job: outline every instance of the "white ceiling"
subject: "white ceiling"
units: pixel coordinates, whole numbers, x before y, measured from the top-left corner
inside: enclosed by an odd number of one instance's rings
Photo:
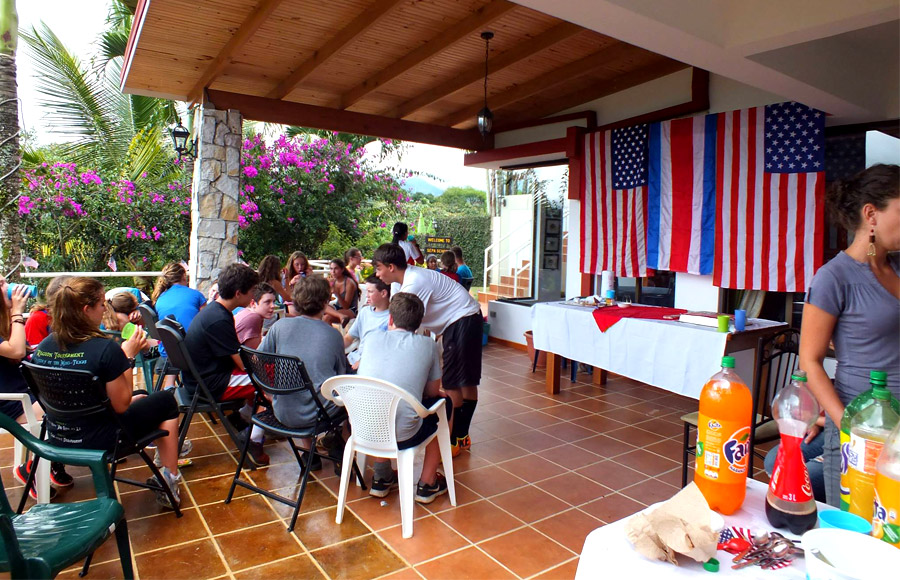
[[[700,68],[831,113],[830,125],[895,119],[900,117],[900,2],[895,0],[754,0],[750,2],[735,0],[512,0],[520,4]]]

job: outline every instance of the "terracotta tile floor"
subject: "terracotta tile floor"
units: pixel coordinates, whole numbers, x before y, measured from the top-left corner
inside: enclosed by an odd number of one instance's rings
[[[399,578],[573,578],[584,537],[594,529],[673,495],[680,485],[681,415],[697,403],[624,378],[612,377],[604,388],[592,386],[588,375],[580,374],[576,385],[563,378],[561,397],[545,396],[544,371],[532,374],[526,353],[494,344],[484,350],[484,378],[471,432],[473,449],[455,460],[458,507],[452,508],[446,495],[428,506],[416,506],[413,539],[401,539],[398,495],[387,496],[386,505],[351,486],[343,524],[334,524],[338,480],[329,463],[310,481],[294,534],[286,532],[290,509],[239,488],[231,505],[223,504],[237,460],[223,439],[221,427],[198,420],[189,433],[194,443],[193,466],[183,469],[183,519],[157,508],[152,493],[122,485],[119,492],[127,514],[136,572],[140,578],[329,578],[340,579]],[[272,466],[246,474],[260,485],[283,494],[296,494],[299,470],[285,442],[267,443]],[[108,541],[96,555],[88,579],[121,578],[115,543]],[[12,452],[10,435],[0,436],[0,472],[10,498],[17,501],[22,489],[11,476]],[[92,488],[85,472],[72,471],[78,477],[75,487],[61,493],[60,501],[77,501],[91,496]],[[130,460],[121,467],[137,479],[146,478],[147,469]],[[77,578],[75,567],[60,577]]]

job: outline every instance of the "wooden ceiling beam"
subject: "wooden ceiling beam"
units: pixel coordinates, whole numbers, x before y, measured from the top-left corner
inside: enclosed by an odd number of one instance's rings
[[[463,130],[429,124],[408,121],[349,111],[209,89],[207,93],[209,100],[218,109],[238,109],[246,120],[283,124],[430,144],[472,150],[481,150],[493,148],[493,136],[482,137],[476,129]]]
[[[439,33],[425,44],[409,53],[340,96],[340,108],[347,109],[370,93],[415,67],[438,54],[457,42],[478,31],[518,6],[506,0],[493,0],[488,4],[484,5],[465,18]]]
[[[489,60],[488,68],[491,73],[495,73],[565,40],[585,30],[579,26],[565,22],[533,38],[527,39],[509,50]],[[428,90],[401,104],[387,115],[398,118],[405,118],[434,102],[438,101],[484,78],[483,66],[479,65],[466,72],[455,76],[449,80],[433,88]]]
[[[231,58],[255,33],[277,7],[281,4],[284,0],[261,0],[257,6],[223,47],[205,70],[188,94],[188,100],[195,103],[200,101],[204,88],[208,87],[223,71],[231,62]]]
[[[651,64],[608,81],[601,82],[588,89],[576,91],[551,100],[534,109],[529,111],[531,118],[538,119],[561,112],[615,93],[673,73],[688,67],[686,64],[669,59],[665,59],[659,62]]]
[[[373,5],[367,8],[308,58],[297,66],[290,75],[285,78],[271,91],[267,94],[267,98],[283,99],[289,94],[307,77],[376,23],[396,6],[406,0],[377,0]]]
[[[489,97],[488,106],[495,112],[504,107],[551,88],[558,84],[593,72],[600,69],[609,69],[612,63],[632,53],[640,51],[637,47],[620,42],[612,45],[581,59],[569,63],[506,91]],[[465,107],[437,121],[437,125],[454,126],[464,124],[473,120],[484,104],[480,101]]]

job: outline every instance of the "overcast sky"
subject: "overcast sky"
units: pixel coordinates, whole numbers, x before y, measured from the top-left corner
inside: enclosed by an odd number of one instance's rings
[[[43,21],[51,28],[67,47],[85,63],[89,63],[94,52],[96,39],[104,27],[107,13],[107,0],[17,0],[20,28],[27,30]],[[403,168],[434,175],[441,181],[434,183],[442,189],[451,186],[470,186],[484,190],[486,183],[486,170],[463,167],[463,150],[418,144],[412,144],[403,158]],[[40,97],[35,88],[34,69],[28,47],[20,39],[17,63],[19,96],[22,101],[22,115],[25,129],[34,134],[38,144],[45,144],[60,140],[43,121],[44,115],[38,103]]]

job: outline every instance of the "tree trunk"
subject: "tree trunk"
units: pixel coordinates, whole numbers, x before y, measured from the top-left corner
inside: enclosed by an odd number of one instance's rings
[[[16,50],[18,31],[18,23],[14,0],[0,0],[0,276],[10,272],[19,264],[21,257],[22,239],[17,210],[18,204],[14,201],[19,192],[20,183],[18,170],[20,163],[17,91],[16,74]]]

